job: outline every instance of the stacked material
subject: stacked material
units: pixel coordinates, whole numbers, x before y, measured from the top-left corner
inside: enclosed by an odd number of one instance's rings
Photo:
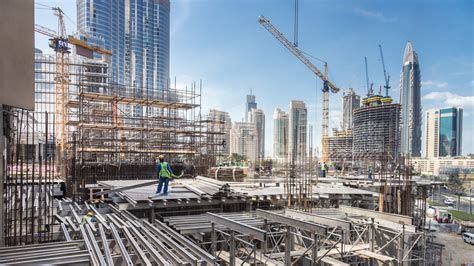
[[[152,223],[139,219],[128,211],[122,211],[111,205],[103,205],[99,208],[86,204],[81,207],[77,203],[73,205],[66,202],[61,202],[63,206],[56,217],[60,224],[57,238],[65,240],[59,250],[39,254],[34,247],[30,248],[25,257],[30,258],[34,255],[50,258],[56,253],[57,258],[63,249],[72,255],[77,253],[78,258],[76,259],[65,256],[57,260],[37,260],[41,262],[51,264],[57,263],[61,264],[72,263],[78,263],[86,265],[134,265],[138,264],[145,265],[215,265],[214,257],[166,225],[156,220]],[[93,211],[95,218],[95,222],[88,218],[84,225],[81,218],[87,211]],[[10,262],[10,255],[3,257],[0,249],[0,261]],[[24,260],[30,263],[36,262],[36,260]]]
[[[164,220],[169,226],[173,228],[177,231],[184,235],[193,234],[199,234],[211,232],[211,223],[208,218],[207,214],[203,214],[199,215],[193,215],[165,217]],[[241,212],[237,213],[221,213],[218,215],[246,225],[257,227],[262,227],[264,224],[264,219],[257,217],[256,212]],[[225,230],[225,226],[220,225],[216,223],[216,230]]]
[[[238,181],[240,182],[244,180],[247,176],[247,172],[248,168],[238,167],[213,167],[209,169],[209,171],[208,176],[217,180],[226,181],[234,181],[234,182]]]

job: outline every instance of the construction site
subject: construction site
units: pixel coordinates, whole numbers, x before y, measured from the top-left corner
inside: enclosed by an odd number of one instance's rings
[[[313,153],[312,139],[306,154],[289,154],[288,160],[272,161],[269,174],[264,175],[254,169],[263,164],[256,159],[246,165],[227,163],[231,142],[228,118],[223,111],[213,110],[207,115],[202,111],[203,81],[197,81],[183,86],[169,79],[165,90],[116,83],[111,65],[112,52],[66,34],[63,10],[55,8],[58,32],[35,24],[35,31],[51,38],[54,55],[48,55],[39,50],[34,54],[34,110],[4,102],[0,106],[0,149],[2,157],[0,190],[2,194],[0,204],[0,264],[145,265],[442,265],[444,246],[436,243],[432,233],[427,228],[427,197],[445,183],[425,180],[415,174],[409,157],[403,157],[400,152],[400,104],[394,103],[392,97],[370,94],[362,100],[362,106],[351,113],[354,123],[329,133],[329,94],[341,90],[328,78],[328,63],[324,61],[324,72],[320,70],[263,15],[256,20],[323,83],[322,93],[317,94],[322,102],[322,150],[319,158]],[[176,174],[170,182],[170,193],[155,193],[158,182],[157,159],[161,154]],[[335,169],[321,175],[319,165],[330,161],[335,163]],[[246,145],[254,149],[255,141]]]

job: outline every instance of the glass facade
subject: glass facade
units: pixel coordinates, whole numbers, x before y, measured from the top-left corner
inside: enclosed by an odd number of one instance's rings
[[[461,154],[461,144],[462,108],[446,108],[444,109],[440,109],[439,128],[439,157],[450,156],[457,156]]]
[[[114,82],[130,87],[137,96],[150,99],[162,98],[164,90],[168,88],[169,79],[170,13],[170,0],[77,0],[77,10],[78,30],[79,34],[90,42],[100,45],[105,48],[112,51],[112,75]]]
[[[400,81],[400,103],[402,108],[401,113],[401,153],[406,156],[407,155],[417,157],[421,156],[421,93],[421,84],[420,67],[418,61],[418,57],[412,46],[411,42],[408,42],[405,51]]]

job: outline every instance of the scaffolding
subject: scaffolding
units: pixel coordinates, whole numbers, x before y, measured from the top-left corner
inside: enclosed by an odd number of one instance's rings
[[[5,165],[4,172],[0,173],[4,176],[1,193],[2,201],[0,208],[2,223],[2,236],[1,243],[8,246],[43,243],[52,240],[53,206],[53,198],[61,195],[61,182],[58,178],[55,159],[55,131],[49,132],[47,127],[45,132],[38,129],[42,126],[38,121],[45,121],[54,127],[54,115],[43,113],[38,113],[17,109],[8,108],[0,114],[0,119],[3,119],[6,141]]]
[[[352,164],[353,150],[353,143],[352,130],[342,131],[338,131],[337,129],[333,129],[332,137],[328,137],[328,157],[330,162],[335,164],[336,169],[340,169],[343,173],[346,166]]]

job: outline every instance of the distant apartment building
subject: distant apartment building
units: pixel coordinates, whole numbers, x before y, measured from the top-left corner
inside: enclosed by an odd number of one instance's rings
[[[348,92],[343,94],[343,110],[342,115],[343,113],[342,122],[342,130],[345,131],[352,129],[353,125],[353,111],[358,108],[360,107],[360,96],[356,94],[354,90],[351,87]]]
[[[215,134],[209,134],[208,138],[209,137],[213,139],[208,142],[219,145],[219,152],[222,152],[223,155],[230,155],[230,133],[232,126],[232,122],[229,114],[230,113],[214,109],[210,109],[208,116],[209,125],[208,127],[208,131],[217,133]],[[221,133],[223,134],[216,134]]]
[[[425,144],[425,157],[429,158],[444,157],[451,157],[460,156],[462,152],[462,138],[463,116],[463,108],[451,107],[450,108],[432,109],[426,112]]]
[[[401,154],[405,156],[420,157],[421,155],[421,125],[422,121],[421,92],[421,80],[420,67],[417,54],[414,50],[411,42],[408,42],[406,46],[403,61],[403,65],[400,80],[400,93],[401,115]]]
[[[432,175],[436,176],[443,175],[448,175],[456,171],[461,174],[466,173],[474,173],[474,158],[464,157],[450,157],[428,158],[423,158],[415,157],[417,158],[412,158],[411,162],[413,166],[415,171],[423,175]]]
[[[252,91],[250,91],[250,94],[246,95],[246,101],[244,117],[245,117],[245,122],[250,122],[251,118],[250,119],[251,112],[253,109],[257,109],[256,97],[252,93]]]
[[[288,154],[290,161],[303,161],[306,156],[307,144],[307,117],[308,113],[304,102],[302,101],[292,100],[289,105],[289,133],[288,150]]]
[[[250,114],[250,122],[255,124],[257,137],[257,158],[261,160],[265,157],[265,115],[262,109],[251,109]]]
[[[85,35],[80,37],[113,52],[111,69],[113,81],[127,87],[124,87],[136,96],[150,99],[163,97],[163,90],[168,89],[169,79],[170,53],[170,0],[142,0],[138,1],[124,0],[99,1],[94,0],[76,0],[77,12],[77,31]]]
[[[255,161],[258,157],[257,152],[257,135],[255,123],[241,122],[234,122],[230,134],[230,154],[238,154],[244,156],[247,160],[251,161]]]
[[[273,156],[275,159],[286,160],[288,157],[288,147],[289,119],[288,114],[283,111],[279,108],[276,108],[274,112],[273,119]]]

